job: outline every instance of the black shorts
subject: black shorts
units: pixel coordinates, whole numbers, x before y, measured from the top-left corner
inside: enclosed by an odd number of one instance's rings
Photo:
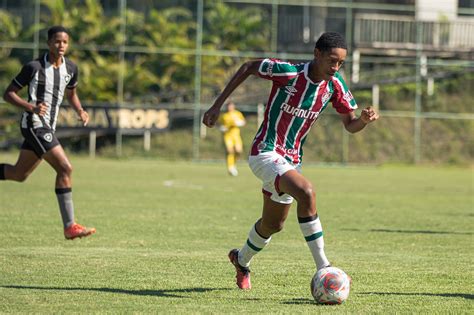
[[[21,147],[21,149],[33,151],[36,155],[40,158],[47,152],[56,146],[61,144],[52,130],[48,128],[35,128],[37,129],[29,128],[21,128],[21,132],[25,140],[24,141]]]

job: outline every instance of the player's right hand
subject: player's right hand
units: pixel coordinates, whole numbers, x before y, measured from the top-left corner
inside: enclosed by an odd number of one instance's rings
[[[32,112],[40,116],[44,116],[46,113],[48,108],[46,103],[42,102],[38,104],[37,104],[33,110]]]
[[[220,112],[220,108],[212,106],[209,110],[206,111],[203,117],[203,121],[202,121],[206,126],[211,128],[214,127],[218,119]]]

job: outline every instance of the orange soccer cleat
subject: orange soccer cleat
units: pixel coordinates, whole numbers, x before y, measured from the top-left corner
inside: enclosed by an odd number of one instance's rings
[[[64,235],[66,239],[71,240],[72,240],[78,237],[80,238],[88,236],[93,234],[96,232],[96,228],[87,228],[76,223],[73,223],[72,225],[67,228],[64,229]]]
[[[228,256],[230,261],[234,266],[236,270],[236,283],[240,289],[246,290],[247,289],[251,289],[250,274],[250,269],[246,267],[242,267],[238,262],[238,257],[239,251],[238,249],[234,249],[229,252]]]

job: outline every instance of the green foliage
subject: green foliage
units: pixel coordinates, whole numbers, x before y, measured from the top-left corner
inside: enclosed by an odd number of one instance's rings
[[[162,55],[153,53],[148,55],[138,54],[131,54],[127,56],[127,69],[125,77],[126,100],[144,103],[173,102],[180,96],[185,101],[191,101],[193,95],[189,93],[194,83],[194,56],[176,53]],[[127,10],[127,22],[128,44],[145,47],[150,49],[163,48],[175,50],[184,49],[193,49],[195,45],[195,23],[191,12],[187,9],[178,7],[159,10],[152,9],[146,16],[131,10]]]
[[[102,8],[97,0],[78,1],[80,0],[69,1],[66,10],[65,0],[43,0],[43,4],[48,10],[42,14],[42,21],[44,24],[51,23],[63,25],[71,30],[72,34],[72,44],[69,51],[69,57],[78,64],[80,73],[80,85],[79,92],[83,101],[88,102],[110,102],[112,103],[117,101],[117,84],[121,66],[116,55],[97,51],[97,45],[108,45],[113,46],[118,45],[123,42],[120,31],[120,18],[105,16]],[[74,44],[81,45],[86,45],[89,49],[74,49]]]
[[[151,9],[146,15],[132,10],[127,10],[127,45],[140,46],[151,48],[195,48],[195,31],[196,27],[192,12],[185,8],[177,7],[172,7],[161,10]]]
[[[171,6],[172,1],[160,3],[143,13],[127,7],[123,18],[117,14],[106,14],[100,0],[41,0],[41,19],[39,24],[22,29],[22,19],[9,12],[0,10],[0,41],[31,42],[36,31],[44,36],[44,30],[53,24],[62,24],[72,30],[72,41],[69,57],[78,64],[80,75],[79,94],[84,104],[102,103],[115,105],[119,100],[121,77],[123,81],[123,100],[129,104],[148,104],[194,102],[196,57],[193,53],[196,48],[196,17],[191,3]],[[232,52],[269,50],[270,33],[269,13],[261,6],[230,4],[219,1],[205,1],[201,87],[201,103],[211,102],[246,58],[212,55],[213,51],[222,50]],[[367,131],[349,137],[349,162],[411,162],[413,157],[413,119],[384,118]],[[423,156],[429,161],[466,163],[471,160],[474,146],[472,139],[472,125],[463,121],[426,121],[422,123]],[[422,91],[422,112],[472,113],[472,88],[474,74],[455,67],[432,68],[429,73],[448,72],[460,74],[436,80],[434,96],[427,96],[425,82]],[[341,142],[346,140],[338,119],[326,114],[317,124],[305,145],[305,161],[318,162],[342,161]],[[191,158],[192,134],[191,126],[187,129],[174,130],[169,134],[156,135],[152,146],[160,149],[150,153],[176,158]],[[415,107],[415,83],[381,85],[380,110],[401,111],[413,111]],[[368,71],[361,71],[361,82],[414,76],[414,65],[400,62],[388,66],[384,64],[366,65]],[[0,87],[6,87],[25,61],[25,52],[0,47]],[[18,137],[18,109],[10,105],[0,106],[2,125],[0,141]],[[200,151],[204,159],[222,158],[221,136],[210,131],[208,137],[201,141]],[[244,95],[246,104],[262,102],[262,85],[249,82],[235,91],[234,96]],[[359,105],[371,105],[372,95],[370,90],[353,90]],[[129,154],[140,154],[141,140],[133,139],[125,143],[131,147]],[[243,129],[248,145],[253,137],[257,127]],[[447,143],[439,146],[427,136],[432,133]],[[185,144],[174,143],[172,137],[177,137]],[[114,148],[104,149],[111,156]],[[126,31],[125,38],[120,31],[124,26]],[[40,38],[44,48],[45,38]],[[27,96],[24,88],[21,95]],[[120,62],[121,53],[125,61]]]
[[[12,52],[12,48],[0,48],[0,75],[0,95],[3,95],[3,92],[10,83],[14,75],[15,75],[20,71],[21,65],[18,59],[12,58],[8,58]],[[22,36],[21,29],[21,19],[4,10],[0,10],[0,41],[11,42],[21,40]],[[16,138],[21,135],[17,126],[17,120],[16,115],[18,111],[16,107],[8,105],[4,106],[0,106],[0,120],[1,118],[3,133],[0,129],[0,142],[8,139],[9,138]]]
[[[268,49],[270,36],[269,18],[267,12],[257,7],[252,6],[241,9],[224,4],[221,0],[216,1],[207,1],[205,13],[205,31],[203,41],[204,45],[209,49],[218,50],[245,51],[262,51]]]
[[[206,1],[204,33],[203,38],[203,48],[210,50],[249,51],[260,51],[269,50],[270,36],[270,26],[268,13],[259,7],[255,6],[245,7],[244,9],[228,5],[220,1]],[[204,98],[211,98],[215,95],[215,91],[222,89],[241,64],[242,60],[236,58],[223,56],[207,56],[202,59],[204,73],[202,94]]]

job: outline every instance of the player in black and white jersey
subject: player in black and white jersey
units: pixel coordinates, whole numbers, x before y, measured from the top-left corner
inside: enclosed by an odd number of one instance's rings
[[[22,182],[33,172],[44,158],[57,172],[55,190],[59,205],[64,228],[65,239],[70,239],[87,236],[95,233],[95,229],[82,226],[74,221],[74,209],[72,197],[72,166],[55,134],[56,123],[60,106],[64,96],[68,99],[69,103],[76,111],[80,120],[86,125],[89,120],[88,114],[82,107],[76,89],[78,82],[78,70],[76,65],[65,57],[69,42],[69,31],[61,26],[53,26],[48,31],[48,43],[49,51],[39,58],[24,65],[20,72],[12,81],[4,93],[4,100],[24,110],[21,121],[21,131],[24,139],[16,165],[0,164],[0,180],[10,180]],[[28,102],[18,95],[18,91],[28,85]]]

